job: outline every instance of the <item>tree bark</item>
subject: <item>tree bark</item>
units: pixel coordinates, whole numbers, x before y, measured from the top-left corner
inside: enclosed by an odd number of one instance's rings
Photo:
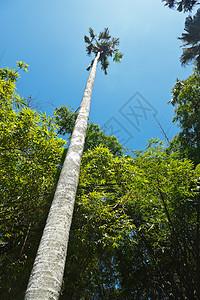
[[[54,300],[59,298],[60,291],[62,284],[64,270],[67,252],[68,241],[74,206],[77,187],[78,183],[81,160],[83,152],[89,114],[91,97],[96,71],[96,69],[100,53],[98,53],[94,61],[86,86],[81,104],[65,160],[62,169],[54,197],[40,243],[29,281],[25,296],[25,300]]]

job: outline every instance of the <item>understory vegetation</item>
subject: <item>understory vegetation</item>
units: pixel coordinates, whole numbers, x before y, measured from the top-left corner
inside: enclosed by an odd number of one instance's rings
[[[90,123],[88,127],[85,148],[82,162],[74,215],[70,235],[69,247],[61,299],[148,299],[190,299],[199,297],[200,278],[199,274],[200,260],[199,253],[200,241],[199,222],[200,214],[199,181],[200,176],[199,141],[199,89],[200,79],[199,74],[197,70],[185,81],[177,81],[173,90],[172,104],[176,107],[174,121],[179,121],[181,131],[167,146],[155,139],[149,141],[145,150],[127,155],[115,137],[107,136],[100,130],[98,125]],[[0,70],[1,82],[0,140],[1,156],[1,179],[0,183],[1,195],[0,214],[1,238],[0,243],[1,299],[22,299],[54,192],[66,149],[64,140],[57,135],[69,133],[69,138],[75,122],[76,113],[66,107],[58,108],[54,117],[49,117],[44,114],[40,114],[28,107],[28,103],[15,92],[15,85],[20,72],[4,68]],[[186,121],[190,115],[190,122]]]

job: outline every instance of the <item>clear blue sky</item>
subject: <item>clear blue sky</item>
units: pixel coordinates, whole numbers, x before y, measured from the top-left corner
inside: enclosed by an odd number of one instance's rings
[[[107,133],[115,132],[119,139],[125,146],[135,150],[144,148],[148,139],[154,137],[164,139],[160,130],[153,116],[154,112],[170,138],[177,132],[176,126],[172,124],[173,110],[167,103],[171,98],[171,90],[177,78],[185,80],[192,72],[192,66],[184,68],[180,65],[179,58],[182,52],[180,47],[181,43],[177,38],[183,33],[185,19],[187,15],[167,8],[160,0],[125,0],[121,1],[107,0],[98,1],[92,0],[79,1],[53,0],[0,0],[0,25],[1,31],[0,56],[4,53],[0,63],[1,67],[14,67],[17,60],[25,61],[30,65],[28,73],[23,74],[18,84],[18,91],[22,97],[33,96],[41,109],[52,115],[53,107],[46,102],[53,103],[57,108],[64,104],[78,109],[88,76],[86,69],[90,62],[90,58],[86,55],[83,37],[88,33],[88,28],[92,27],[97,34],[107,26],[112,36],[119,37],[121,42],[120,49],[124,54],[121,64],[111,63],[106,77],[98,66],[92,98],[90,121],[105,127]]]

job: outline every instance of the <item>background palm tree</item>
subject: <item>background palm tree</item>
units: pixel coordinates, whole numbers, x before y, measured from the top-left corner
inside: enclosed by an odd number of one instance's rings
[[[182,64],[184,65],[194,60],[197,67],[199,71],[200,69],[200,10],[199,8],[195,16],[193,17],[190,16],[186,18],[185,25],[185,29],[186,33],[182,33],[182,37],[178,38],[184,42],[185,43],[181,46],[184,47],[183,49],[183,53],[180,59]]]
[[[33,267],[26,292],[25,299],[37,300],[58,299],[61,289],[64,270],[70,229],[72,218],[77,187],[82,154],[83,152],[91,99],[92,92],[96,71],[97,63],[99,62],[106,75],[109,63],[108,58],[113,57],[114,62],[120,62],[123,55],[116,48],[119,44],[119,39],[110,37],[108,27],[96,37],[93,30],[89,28],[90,38],[85,35],[86,49],[88,55],[95,54],[95,56],[87,70],[91,69],[91,71],[86,86],[81,104],[74,128],[65,160],[62,169],[54,197],[47,220]]]

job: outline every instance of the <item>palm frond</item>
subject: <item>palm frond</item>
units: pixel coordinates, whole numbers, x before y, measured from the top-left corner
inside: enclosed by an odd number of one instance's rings
[[[191,47],[190,47],[183,49],[183,54],[181,56],[180,60],[182,65],[188,64],[191,61],[195,59],[197,55],[200,55],[199,46],[193,46]]]
[[[190,16],[186,18],[185,25],[185,29],[183,29],[187,32],[182,34],[182,37],[178,38],[181,40],[188,43],[195,43],[199,41],[200,41],[200,9],[199,9],[196,14],[193,18]]]
[[[112,38],[112,45],[114,46],[118,46],[120,43],[119,38]]]
[[[107,69],[109,65],[109,63],[107,59],[103,60],[101,60],[101,68],[104,72],[105,75],[107,75]]]
[[[86,44],[87,43],[90,44],[91,42],[89,38],[90,37],[84,36],[84,40]]]
[[[93,48],[94,48],[92,43],[90,44],[86,47],[86,51],[89,56],[90,56],[93,50]]]
[[[176,1],[174,0],[161,0],[166,3],[164,4],[170,8],[174,8],[175,6]]]
[[[180,13],[183,9],[183,5],[182,1],[178,3],[177,5],[177,9]]]
[[[175,8],[175,6],[180,13],[182,11],[187,12],[192,11],[193,8],[196,4],[200,4],[198,2],[198,0],[178,0],[180,1],[174,0],[161,0],[166,3],[164,4],[170,8]]]
[[[109,35],[109,31],[108,28],[105,28],[103,32],[100,32],[98,39],[99,41],[103,39],[108,40],[112,37]]]
[[[116,50],[115,55],[113,59],[113,61],[119,63],[121,60],[123,56],[123,53],[117,51]]]
[[[183,53],[180,59],[182,65],[188,64],[190,62],[194,60],[195,64],[197,64],[197,66],[199,66],[199,62],[198,61],[200,53],[200,9],[199,9],[194,17],[190,16],[186,18],[185,25],[185,31],[187,32],[182,34],[182,35],[179,39],[183,41],[185,43],[180,47],[186,47],[187,48],[183,48]],[[198,68],[200,71],[199,67]]]
[[[93,30],[90,26],[89,31],[90,35],[92,39],[95,39],[95,35]]]

